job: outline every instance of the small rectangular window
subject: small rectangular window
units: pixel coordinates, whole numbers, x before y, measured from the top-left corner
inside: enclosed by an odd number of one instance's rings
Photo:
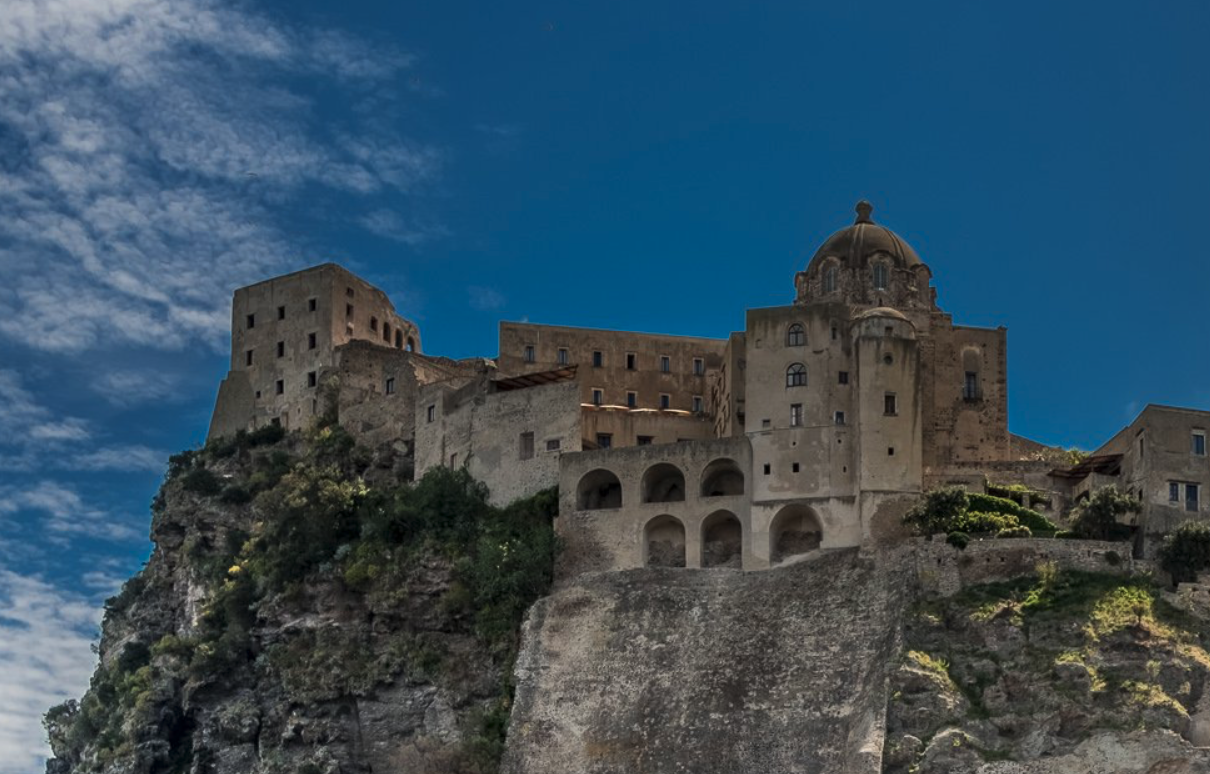
[[[346,304],[346,318],[352,318],[354,315],[354,306],[351,304]]]
[[[277,309],[277,320],[284,320],[286,316],[286,306],[279,306]]]
[[[671,370],[671,362],[669,356],[660,356],[660,371],[664,373],[669,373]]]
[[[599,388],[594,388],[592,391],[592,404],[599,406],[603,404],[603,390]]]
[[[838,340],[839,336],[839,331],[838,326],[832,324],[831,329],[831,340]]]
[[[606,433],[598,433],[596,437],[598,447],[601,449],[610,449],[612,446],[612,434]]]
[[[431,423],[435,421],[435,409],[436,409],[435,405],[429,405],[426,412],[427,416],[427,422]]]
[[[652,445],[654,441],[654,436],[640,435],[637,438],[637,445],[641,446],[646,445]]]
[[[370,330],[377,332],[378,330],[378,320],[375,316],[371,316],[370,321]]]
[[[635,370],[637,363],[637,357],[635,353],[626,353],[626,366],[627,370]]]
[[[847,385],[849,382],[849,373],[846,371],[839,371],[838,383],[842,385]]]
[[[894,447],[888,447],[888,456],[894,456],[895,452],[895,451]]]
[[[1169,482],[1169,502],[1179,502],[1180,498],[1180,484],[1176,482]]]
[[[803,422],[803,417],[802,404],[791,404],[790,409],[790,426],[795,427],[802,426]]]
[[[254,350],[250,349],[245,352],[245,362],[246,366],[253,366],[253,351]]]
[[[637,408],[637,393],[629,390],[626,394],[628,408]]]
[[[771,474],[771,464],[765,463],[763,466],[763,474],[767,476]]]
[[[388,322],[384,322],[382,328],[382,335],[383,341],[386,341],[389,345],[390,341],[390,326]]]
[[[307,377],[308,387],[313,388],[317,386],[317,372],[313,371],[307,373]]]
[[[278,341],[276,347],[276,354],[278,358],[284,357],[285,353],[285,345],[284,341]]]
[[[255,314],[248,314],[246,317],[246,328],[251,329],[255,327]]]
[[[308,334],[308,349],[312,350],[317,348],[317,333],[312,332]]]
[[[310,298],[308,301],[308,311],[313,312],[317,311],[317,298]]]
[[[834,415],[834,422],[836,426],[844,426],[846,423],[845,416],[845,412],[841,411],[837,411]]]
[[[564,348],[559,348],[557,355],[557,361],[559,365],[568,365],[569,361],[569,354],[568,349]]]
[[[535,347],[532,345],[526,345],[524,349],[524,361],[527,363],[534,363],[536,359]]]
[[[963,396],[964,400],[973,401],[979,398],[978,372],[966,371],[964,377]]]
[[[354,297],[354,289],[351,287],[346,287],[346,295],[351,298]]]
[[[275,392],[278,396],[284,394],[284,380],[277,380],[275,384]]]
[[[1202,456],[1206,456],[1206,437],[1204,432],[1200,431],[1195,431],[1191,437],[1192,448],[1191,450],[1194,455]]]
[[[897,414],[897,401],[895,393],[886,393],[884,396],[884,414],[893,416]]]
[[[771,419],[766,419],[761,420],[762,429],[766,429],[771,427]]]
[[[399,349],[403,349],[403,339],[401,330],[397,328],[395,332],[394,339],[394,344],[395,348]]]
[[[702,396],[693,396],[692,401],[692,411],[695,413],[702,413],[704,409],[703,399]]]
[[[670,409],[670,394],[660,394],[660,409]]]
[[[593,351],[592,356],[592,361],[593,367],[603,367],[603,353],[600,351]]]
[[[385,393],[390,395],[395,393],[395,380],[392,376],[392,378],[387,378],[385,382]]]
[[[558,451],[561,446],[561,440],[556,438],[557,439],[548,439],[545,445],[547,451]]]
[[[693,373],[696,375],[704,375],[705,371],[704,366],[704,360],[701,358],[693,358]]]
[[[534,432],[524,432],[520,434],[520,441],[519,456],[520,460],[528,460],[533,458],[534,454]]]
[[[1186,496],[1186,510],[1190,512],[1197,512],[1199,509],[1199,485],[1195,484],[1185,484]]]
[[[792,464],[792,473],[796,473],[800,472],[800,463],[796,462],[795,462],[793,463]]]

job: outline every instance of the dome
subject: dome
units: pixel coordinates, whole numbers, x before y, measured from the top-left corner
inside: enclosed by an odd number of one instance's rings
[[[903,268],[912,268],[923,263],[912,247],[891,230],[876,224],[871,220],[872,206],[862,199],[856,206],[857,218],[853,224],[831,235],[816,252],[807,268],[809,272],[818,262],[833,256],[852,267],[860,267],[872,253],[879,252],[886,253],[894,258],[897,265]]]
[[[886,317],[910,322],[908,318],[898,310],[888,307],[876,307],[862,312],[856,315],[854,319],[861,320],[877,317]]]

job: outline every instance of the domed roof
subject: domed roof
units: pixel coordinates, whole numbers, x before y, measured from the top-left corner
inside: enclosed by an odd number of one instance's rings
[[[873,208],[868,201],[862,200],[856,206],[857,218],[853,224],[831,235],[816,252],[808,267],[808,271],[819,261],[827,257],[836,257],[852,266],[861,266],[872,253],[883,252],[892,256],[901,267],[911,268],[923,263],[912,247],[892,231],[873,222],[870,216]]]
[[[876,317],[887,317],[907,321],[909,320],[904,314],[897,310],[889,307],[876,307],[864,311],[856,315],[854,319],[859,320]]]

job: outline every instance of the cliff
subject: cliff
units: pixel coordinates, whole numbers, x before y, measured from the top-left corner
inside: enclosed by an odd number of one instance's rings
[[[154,551],[145,568],[107,605],[98,668],[84,699],[51,709],[46,721],[53,752],[49,773],[256,772],[495,772],[509,710],[512,661],[523,611],[548,587],[553,557],[553,492],[498,510],[487,505],[487,492],[462,472],[438,470],[413,485],[400,482],[389,451],[376,456],[354,446],[338,427],[286,438],[272,428],[177,456],[152,510]]]

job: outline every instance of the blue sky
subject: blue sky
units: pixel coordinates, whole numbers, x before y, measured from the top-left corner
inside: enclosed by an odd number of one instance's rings
[[[420,324],[427,351],[456,357],[495,354],[496,322],[503,318],[722,337],[742,326],[744,308],[790,302],[794,275],[828,234],[851,221],[854,201],[868,197],[878,220],[907,238],[933,270],[941,304],[959,323],[1009,327],[1011,428],[1042,441],[1093,448],[1151,401],[1210,408],[1205,314],[1210,273],[1204,241],[1210,173],[1210,71],[1204,46],[1210,6],[1202,2],[1047,4],[777,3],[736,11],[732,4],[570,3],[237,3],[226,0],[6,0],[0,19],[0,520],[0,774],[39,768],[41,708],[82,690],[93,665],[89,649],[100,602],[147,557],[148,509],[168,453],[200,443],[225,359],[231,288],[327,259],[340,261],[390,292],[401,312]]]

